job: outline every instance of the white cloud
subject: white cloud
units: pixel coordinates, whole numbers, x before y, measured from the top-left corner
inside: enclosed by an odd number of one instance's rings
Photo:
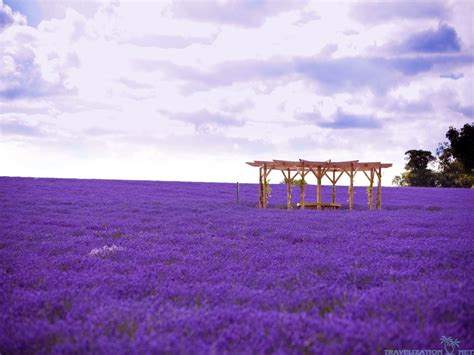
[[[355,16],[351,3],[308,3],[279,7],[270,2],[254,13],[245,8],[245,2],[227,4],[248,18],[224,15],[226,4],[208,4],[203,11],[190,7],[178,9],[171,2],[111,2],[82,7],[73,1],[44,7],[45,17],[36,27],[26,26],[23,15],[10,12],[18,18],[3,28],[0,43],[0,125],[3,129],[0,146],[4,161],[1,175],[17,175],[219,181],[255,181],[255,171],[244,165],[245,160],[283,158],[380,160],[396,163],[383,182],[389,184],[393,174],[403,167],[404,151],[414,148],[432,149],[442,140],[449,125],[461,126],[467,118],[459,111],[473,104],[472,32],[469,27],[471,7],[452,3],[422,8],[417,16],[407,15],[405,7],[394,16],[382,12],[383,22],[359,9]],[[443,56],[416,56],[388,51],[389,46],[403,41],[413,33],[437,28],[441,20],[456,30],[462,44],[460,54]],[[456,73],[458,80],[449,80],[441,76]],[[312,113],[318,114],[314,120],[301,120]]]
[[[4,29],[12,25],[26,25],[27,21],[25,16],[18,12],[13,10],[1,0],[0,1],[0,32]]]

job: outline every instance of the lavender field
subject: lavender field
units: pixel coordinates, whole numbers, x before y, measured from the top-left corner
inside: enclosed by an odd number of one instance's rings
[[[252,352],[263,353],[383,353],[384,349],[442,349],[439,337],[450,336],[461,341],[460,349],[474,349],[474,212],[474,189],[383,188],[383,210],[368,211],[364,187],[356,188],[354,211],[283,210],[279,208],[257,209],[257,185],[241,185],[241,204],[235,204],[235,184],[9,178],[0,178],[0,353],[57,353],[70,352],[125,353],[163,352],[198,353]],[[272,185],[272,206],[286,205],[286,185]],[[339,187],[338,200],[347,208],[347,187]],[[307,200],[315,200],[315,189],[312,185],[307,192]],[[323,200],[329,200],[329,189],[323,189]],[[292,201],[299,202],[296,190]]]

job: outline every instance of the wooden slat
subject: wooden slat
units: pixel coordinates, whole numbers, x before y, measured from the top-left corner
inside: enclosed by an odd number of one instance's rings
[[[305,207],[312,208],[332,208],[336,209],[341,207],[341,204],[339,203],[335,203],[323,202],[321,203],[307,203],[306,202]],[[301,207],[303,206],[299,203],[298,202],[297,207]]]
[[[298,166],[300,165],[300,161],[295,161],[279,160],[275,160],[274,158],[273,162],[279,164],[293,166]]]
[[[247,162],[245,163],[253,167],[259,167],[262,165],[254,162]]]
[[[300,163],[301,165],[303,164],[308,167],[329,167],[330,165],[330,160],[326,161],[311,161],[300,159]]]
[[[377,166],[381,164],[381,162],[371,161],[373,162],[362,162],[360,161],[356,164],[363,165],[367,164],[370,165],[377,165]]]
[[[302,168],[301,164],[297,161],[276,160],[273,160],[274,163],[276,168],[288,170],[289,169],[292,171],[297,171],[302,169]]]
[[[282,164],[278,164],[272,161],[254,161],[256,162],[252,163],[256,165],[248,164],[250,165],[259,167],[264,165],[268,168],[270,169],[281,170],[287,170],[289,167],[291,171],[294,171],[300,169],[300,167],[298,166],[289,166]]]
[[[379,162],[360,162],[356,164],[358,170],[361,171],[363,170],[370,171],[370,169],[379,167],[381,163]]]
[[[355,164],[359,161],[358,160],[354,160],[352,161],[348,161],[336,162],[332,162],[331,160],[330,167],[330,168],[334,167],[338,168],[343,167],[351,167],[351,164]]]
[[[276,165],[275,165],[273,165],[272,168],[278,170],[286,170],[290,169],[290,171],[297,171],[301,170],[301,167],[295,166]]]

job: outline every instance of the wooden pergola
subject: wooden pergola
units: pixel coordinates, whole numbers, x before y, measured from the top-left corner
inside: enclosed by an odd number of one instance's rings
[[[391,167],[393,164],[377,162],[359,162],[358,160],[338,162],[326,161],[312,161],[300,159],[299,161],[288,161],[284,160],[262,161],[247,162],[248,165],[259,168],[259,208],[267,208],[267,202],[268,177],[271,172],[277,170],[281,171],[287,184],[287,209],[292,208],[291,201],[291,186],[297,176],[301,176],[301,200],[298,206],[304,209],[307,206],[315,207],[319,210],[325,207],[336,208],[342,206],[336,203],[336,184],[344,173],[348,175],[350,180],[349,189],[349,209],[353,209],[353,188],[354,178],[357,172],[363,172],[369,181],[367,192],[369,209],[373,209],[373,190],[375,175],[378,178],[376,208],[381,209],[382,201],[382,187],[381,183],[382,175],[382,169]],[[316,177],[317,183],[316,204],[305,204],[305,179],[308,173],[312,173]],[[332,203],[324,203],[321,201],[322,189],[322,180],[325,175],[332,184]]]

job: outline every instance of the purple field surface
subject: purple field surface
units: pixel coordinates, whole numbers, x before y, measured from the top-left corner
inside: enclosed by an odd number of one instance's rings
[[[383,188],[383,209],[368,211],[364,186],[355,188],[355,211],[347,210],[347,187],[338,187],[338,201],[344,205],[340,211],[286,210],[280,208],[256,209],[258,185],[241,184],[241,205],[235,203],[236,184],[10,178],[0,178],[0,353],[148,353],[152,352],[195,353],[383,353],[384,349],[442,349],[440,337],[450,336],[461,341],[459,349],[474,349],[474,212],[474,189]],[[286,185],[273,185],[270,205],[286,205]],[[316,193],[313,185],[307,191],[307,201],[314,202]],[[323,201],[329,201],[330,188],[323,187]],[[297,203],[300,195],[295,188],[292,202]]]

